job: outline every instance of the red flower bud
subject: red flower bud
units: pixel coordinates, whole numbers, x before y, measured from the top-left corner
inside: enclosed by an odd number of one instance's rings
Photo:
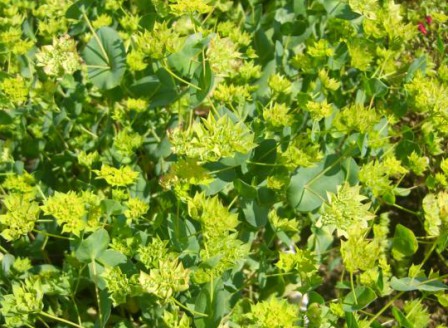
[[[430,16],[426,16],[425,19],[428,25],[430,25],[432,22],[432,17]]]
[[[418,28],[421,33],[425,35],[427,35],[428,32],[423,23],[418,23]]]

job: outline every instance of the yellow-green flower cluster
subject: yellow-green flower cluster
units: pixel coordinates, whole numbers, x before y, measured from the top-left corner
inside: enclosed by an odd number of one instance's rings
[[[86,218],[87,222],[86,230],[93,231],[99,227],[100,223],[100,218],[102,214],[101,203],[103,197],[102,195],[98,195],[89,190],[81,191],[81,198],[83,199],[87,214]]]
[[[175,293],[187,290],[189,288],[190,270],[184,268],[181,262],[175,259],[166,258],[168,259],[159,259],[158,267],[150,270],[149,274],[142,271],[140,272],[139,283],[144,291],[155,295],[165,301],[172,297]]]
[[[58,39],[54,38],[52,45],[43,46],[36,56],[37,65],[42,66],[44,71],[47,75],[60,77],[66,74],[72,74],[81,68],[81,60],[77,52],[75,41],[66,35]]]
[[[139,219],[141,217],[146,214],[149,209],[149,205],[145,202],[138,198],[131,198],[127,201],[126,205],[128,208],[124,213],[129,222],[133,220]]]
[[[352,233],[350,237],[347,241],[341,241],[341,254],[345,267],[350,273],[354,273],[360,270],[365,271],[374,268],[379,257],[379,253],[380,249],[378,246],[378,244],[373,241],[366,240],[365,236],[361,233]]]
[[[423,76],[418,72],[411,82],[405,85],[405,88],[415,101],[415,106],[418,111],[423,113],[427,112],[432,113],[437,113],[443,116],[445,121],[448,117],[448,100],[445,96],[448,91],[448,86],[444,83],[440,83],[437,79]]]
[[[128,110],[132,110],[136,112],[142,112],[147,109],[148,105],[148,102],[144,99],[128,98],[126,102],[126,107]]]
[[[347,107],[340,110],[335,116],[333,123],[334,129],[340,132],[349,133],[353,131],[358,131],[364,133],[371,131],[374,126],[379,122],[379,116],[374,109],[365,108],[365,107],[357,105],[352,105]]]
[[[441,232],[447,229],[448,225],[448,191],[442,191],[437,194],[433,194],[431,193],[425,196],[422,204],[424,212],[425,219],[424,223],[424,227],[429,236],[439,236]]]
[[[414,150],[408,158],[409,163],[408,165],[412,172],[419,176],[422,176],[427,169],[428,167],[429,161],[428,157],[424,156],[419,156]]]
[[[137,31],[139,27],[139,23],[141,18],[141,16],[131,14],[123,16],[120,20],[119,19],[120,24],[124,29],[126,31],[130,33]]]
[[[206,169],[198,164],[197,160],[189,158],[183,159],[182,158],[172,164],[168,173],[161,178],[160,184],[166,189],[173,188],[177,196],[181,199],[187,199],[189,190],[191,185],[208,185],[213,179]]]
[[[172,13],[176,16],[188,15],[199,14],[204,14],[210,12],[213,8],[207,4],[207,1],[201,0],[176,0],[174,4],[170,4],[170,8]]]
[[[290,272],[294,271],[300,275],[302,284],[306,283],[306,280],[310,279],[317,274],[318,268],[317,260],[313,252],[307,250],[303,250],[296,247],[294,251],[284,252],[280,252],[279,260],[276,265],[279,269],[285,272]]]
[[[238,103],[242,104],[247,101],[251,100],[251,95],[252,87],[249,85],[237,85],[224,83],[220,83],[213,92],[213,98],[218,101],[226,103]]]
[[[274,102],[270,107],[263,110],[263,119],[265,120],[274,127],[281,127],[290,126],[292,123],[292,115],[289,114],[289,109],[286,104]]]
[[[203,232],[207,237],[222,236],[222,234],[226,232],[235,231],[236,226],[239,224],[237,213],[232,213],[222,204],[217,196],[211,197],[206,197],[204,193],[197,193],[194,197],[188,201],[188,213],[192,218],[201,222]]]
[[[248,46],[251,42],[251,37],[248,33],[244,31],[239,27],[235,25],[236,24],[231,21],[226,21],[218,24],[217,29],[218,33],[222,36],[224,37],[228,37],[235,43],[242,46]]]
[[[307,51],[308,55],[312,57],[319,58],[330,57],[334,55],[334,50],[326,39],[321,39],[308,47]]]
[[[274,74],[269,78],[268,85],[270,87],[274,94],[290,94],[291,92],[292,85],[291,81],[284,76],[283,76],[279,74]]]
[[[321,207],[321,216],[317,224],[319,226],[329,226],[334,227],[337,231],[338,235],[348,237],[350,229],[356,227],[362,230],[368,228],[368,221],[376,216],[369,211],[370,203],[364,204],[363,202],[368,198],[360,194],[360,190],[361,186],[351,186],[347,183],[346,183],[340,186],[339,185],[336,193],[328,193],[328,201]]]
[[[136,40],[137,51],[140,51],[146,55],[153,59],[161,59],[167,56],[172,53],[174,53],[180,48],[181,44],[181,40],[177,34],[172,30],[174,29],[169,28],[166,22],[162,23],[156,22],[152,31],[150,32],[147,30],[137,35]]]
[[[199,283],[209,282],[213,275],[220,275],[226,270],[231,268],[235,265],[236,261],[244,257],[248,254],[250,246],[237,239],[237,234],[233,233],[236,227],[239,223],[237,213],[230,213],[228,209],[222,204],[217,196],[213,197],[207,197],[202,193],[197,193],[194,197],[188,201],[188,211],[190,216],[201,223],[205,246],[200,252],[201,261],[206,261],[214,258],[219,259],[212,268],[201,268],[195,271],[194,280]]]
[[[145,55],[143,52],[136,50],[132,50],[132,51],[128,53],[126,57],[126,61],[128,65],[130,70],[135,72],[138,71],[145,70],[148,65],[145,61]]]
[[[14,104],[21,104],[26,101],[28,97],[29,89],[27,84],[25,80],[22,76],[17,76],[15,77],[10,77],[3,79],[0,83],[0,91]]]
[[[431,316],[429,312],[427,307],[422,304],[422,299],[414,299],[405,302],[403,309],[406,314],[406,318],[408,322],[412,322],[414,327],[429,327],[428,323],[431,322]],[[442,328],[443,326],[441,325],[437,328]]]
[[[65,18],[65,14],[69,6],[72,5],[72,1],[68,0],[44,0],[38,2],[38,7],[33,10],[33,14],[38,18],[39,18],[37,32],[46,38],[50,38],[63,32],[67,31],[67,19]]]
[[[239,260],[246,258],[250,250],[250,245],[238,239],[236,233],[229,234],[223,233],[221,237],[219,235],[209,236],[204,240],[204,247],[199,254],[202,262],[207,264],[200,266],[194,273],[194,281],[199,284],[209,282],[215,278],[213,277],[221,276],[225,271],[233,268],[237,265]],[[211,267],[209,263],[214,263]]]
[[[323,157],[323,155],[318,144],[314,144],[309,141],[306,137],[297,137],[291,142],[286,150],[282,150],[279,146],[278,150],[280,155],[280,162],[288,168],[290,169],[294,169],[298,167],[310,167],[314,165],[320,161]]]
[[[63,232],[72,233],[80,237],[80,233],[85,229],[87,225],[85,217],[87,213],[84,199],[73,191],[69,191],[68,193],[55,192],[55,194],[47,199],[42,207],[42,209],[46,215],[52,215],[56,220],[59,226],[63,226],[62,230]]]
[[[13,266],[14,270],[21,273],[25,272],[32,268],[32,266],[31,262],[29,258],[25,258],[17,257],[14,261]]]
[[[359,178],[360,182],[370,188],[372,192],[376,197],[383,196],[384,194],[392,192],[394,188],[390,179],[395,176],[406,174],[408,171],[402,166],[400,161],[393,156],[388,156],[380,161],[373,161],[369,162],[362,167],[359,172]]]
[[[5,214],[0,215],[0,222],[3,226],[1,234],[2,237],[9,241],[15,240],[28,233],[34,229],[35,222],[37,221],[40,211],[38,204],[32,200],[32,196],[29,194],[8,194],[3,200],[3,204],[6,210]]]
[[[212,69],[215,74],[221,76],[227,76],[235,73],[241,64],[241,55],[236,44],[229,38],[222,38],[216,35],[211,41],[206,53]]]
[[[270,299],[251,305],[250,313],[246,314],[246,316],[253,324],[248,327],[256,328],[290,328],[299,327],[298,322],[298,305],[290,304],[284,299],[279,299],[275,297],[271,297]]]
[[[84,151],[80,151],[82,152],[79,152],[77,157],[79,164],[80,164],[88,168],[91,168],[93,163],[99,159],[99,155],[98,152],[95,151],[91,153],[87,153]]]
[[[2,295],[2,306],[0,311],[5,321],[6,327],[18,327],[31,326],[34,322],[34,316],[43,310],[43,294],[40,285],[36,283],[33,284],[26,280],[25,284],[14,283],[12,286],[12,294]]]
[[[320,69],[322,70],[319,70],[318,75],[319,78],[324,87],[329,90],[334,91],[340,88],[341,84],[340,82],[335,79],[329,77],[328,71],[324,69]]]
[[[348,2],[352,10],[363,15],[368,18],[372,19],[376,19],[376,14],[379,9],[379,6],[378,1],[374,0],[349,0]]]
[[[105,8],[108,10],[112,11],[116,11],[120,9],[122,7],[124,0],[106,0],[105,3]]]
[[[191,319],[184,312],[180,313],[177,311],[175,312],[166,310],[163,315],[163,319],[168,328],[190,328],[191,326]]]
[[[98,179],[104,179],[110,185],[114,187],[123,187],[134,184],[139,174],[139,173],[133,170],[128,166],[124,166],[117,169],[108,165],[103,165],[100,170],[93,170],[98,175]]]
[[[189,130],[183,131],[178,128],[171,134],[170,139],[174,153],[203,161],[208,161],[212,162],[217,161],[222,158],[232,157],[237,153],[246,154],[256,146],[254,142],[254,135],[242,121],[234,123],[226,114],[216,119],[210,114],[207,119],[202,120],[203,123],[195,122]]]
[[[308,101],[306,105],[306,109],[310,114],[312,119],[316,121],[319,121],[324,118],[331,116],[332,112],[333,112],[333,108],[332,104],[327,103],[327,99],[323,99],[325,100],[319,102],[313,101]]]
[[[169,253],[167,247],[169,241],[163,241],[158,238],[154,238],[148,245],[144,246],[139,246],[137,252],[138,256],[138,260],[148,269],[157,268],[159,264],[159,260],[162,259],[176,257],[173,255],[168,255]]]
[[[36,181],[32,175],[25,171],[24,173],[20,175],[12,174],[8,175],[2,185],[3,188],[11,192],[23,194],[33,194],[34,190],[34,186]]]
[[[131,296],[134,289],[135,289],[137,282],[135,278],[132,282],[132,277],[128,278],[126,274],[122,273],[121,269],[117,266],[112,268],[108,268],[101,274],[105,281],[109,294],[109,296],[115,306],[121,304],[126,303],[127,296]]]
[[[373,62],[374,56],[370,50],[368,45],[365,39],[351,39],[347,44],[349,51],[350,57],[351,63],[350,61],[351,66],[362,71],[366,71],[370,68],[370,64]]]
[[[299,230],[299,221],[294,219],[282,218],[278,215],[276,210],[271,210],[268,215],[268,218],[271,225],[275,231],[292,232],[298,232]]]
[[[262,69],[260,65],[256,65],[253,61],[244,61],[243,63],[238,69],[231,77],[239,82],[243,83],[247,83],[252,80],[258,79],[261,75]]]
[[[112,24],[112,17],[107,14],[100,14],[102,15],[98,15],[94,21],[92,21],[92,26],[96,29],[98,29],[102,27],[109,26]]]
[[[114,141],[114,147],[118,149],[123,155],[129,156],[133,154],[135,150],[141,146],[143,142],[143,137],[137,133],[133,132],[129,129],[123,129],[115,136]]]

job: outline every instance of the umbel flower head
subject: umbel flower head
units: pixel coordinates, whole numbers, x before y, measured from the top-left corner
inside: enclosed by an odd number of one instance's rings
[[[103,165],[100,170],[93,170],[98,176],[99,179],[104,179],[110,185],[116,187],[122,187],[126,186],[131,185],[135,182],[138,176],[138,172],[132,170],[129,166],[125,166],[117,169],[108,165]]]
[[[43,46],[40,51],[36,55],[37,65],[43,67],[44,72],[48,75],[60,77],[66,74],[72,74],[76,71],[81,68],[81,60],[77,52],[75,41],[66,34],[58,39],[54,38],[52,45]]]
[[[189,286],[189,281],[190,271],[184,268],[181,262],[173,258],[168,258],[159,260],[159,265],[157,269],[152,269],[149,274],[142,271],[140,273],[139,282],[143,290],[147,292],[155,295],[161,299],[167,300],[177,292],[179,292],[187,290]]]
[[[350,186],[347,182],[343,185],[339,186],[336,194],[330,193],[328,196],[329,200],[324,204],[321,212],[322,216],[317,223],[317,226],[332,226],[336,228],[338,235],[348,237],[348,232],[351,227],[358,227],[362,229],[367,228],[369,220],[374,218],[374,214],[368,211],[370,204],[361,203],[368,198],[360,194],[360,186]]]
[[[254,135],[246,125],[242,122],[234,123],[226,114],[216,119],[210,114],[207,119],[201,122],[203,123],[195,122],[190,130],[184,131],[178,129],[174,130],[170,137],[170,141],[173,147],[173,151],[179,155],[185,155],[188,157],[210,162],[217,161],[222,158],[232,157],[238,153],[245,154],[257,146],[254,142]]]
[[[14,193],[4,197],[3,204],[7,210],[5,214],[0,215],[0,223],[4,226],[1,233],[2,237],[9,241],[15,240],[33,230],[36,221],[39,215],[40,209],[37,203],[32,200],[32,196],[29,194],[18,194]]]

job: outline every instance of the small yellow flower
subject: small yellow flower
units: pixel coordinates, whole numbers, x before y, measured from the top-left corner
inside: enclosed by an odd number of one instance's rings
[[[117,187],[122,187],[126,186],[131,185],[135,182],[138,176],[138,172],[132,170],[129,166],[125,166],[118,169],[107,165],[103,165],[100,170],[93,170],[98,176],[99,179],[104,179],[109,185]]]

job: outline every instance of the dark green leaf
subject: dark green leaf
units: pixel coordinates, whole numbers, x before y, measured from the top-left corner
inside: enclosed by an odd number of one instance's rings
[[[327,199],[327,192],[336,192],[337,186],[343,183],[347,173],[342,169],[341,160],[335,155],[329,155],[314,167],[308,168],[299,168],[292,177],[288,190],[288,199],[291,205],[299,211],[312,211],[320,207],[323,201]],[[356,167],[351,164],[352,168],[347,172],[350,173]],[[346,163],[352,163],[350,161],[346,161]]]
[[[197,60],[198,55],[202,53],[202,51],[209,42],[211,37],[211,36],[203,38],[201,33],[196,33],[188,36],[181,50],[173,54],[168,57],[168,62],[171,68],[172,67],[183,76],[188,76],[197,69],[195,68],[203,65]]]
[[[371,289],[367,287],[361,286],[363,287],[356,287],[354,292],[352,291],[344,298],[343,305],[343,310],[346,312],[353,312],[364,308],[367,306],[377,298],[375,292]]]
[[[257,201],[256,200],[252,200],[252,201],[245,202],[243,206],[242,207],[245,219],[252,226],[258,228],[265,226],[267,222],[267,217],[269,210],[268,208],[259,205]]]
[[[407,319],[405,314],[402,313],[399,309],[394,307],[393,309],[392,307],[392,313],[400,326],[400,327],[409,328],[414,328],[414,325]]]
[[[406,257],[412,256],[417,251],[418,247],[418,242],[413,232],[409,229],[400,224],[398,224],[395,229],[395,231],[392,246],[392,254],[395,259],[400,260]]]
[[[109,27],[102,27],[96,32],[97,38],[93,35],[82,54],[88,68],[88,76],[96,87],[103,90],[111,89],[119,85],[122,79],[126,69],[126,56],[123,43],[117,32],[113,29]]]
[[[89,7],[91,7],[94,2],[95,1],[89,0],[81,0],[72,4],[67,10],[65,14],[66,19],[67,18],[74,19],[78,19],[82,16],[83,12],[87,11]]]
[[[196,70],[192,79],[191,83],[198,88],[191,88],[191,97],[190,99],[192,108],[201,104],[203,100],[207,97],[213,88],[214,84],[214,76],[209,63],[207,61],[204,65],[200,65]]]

